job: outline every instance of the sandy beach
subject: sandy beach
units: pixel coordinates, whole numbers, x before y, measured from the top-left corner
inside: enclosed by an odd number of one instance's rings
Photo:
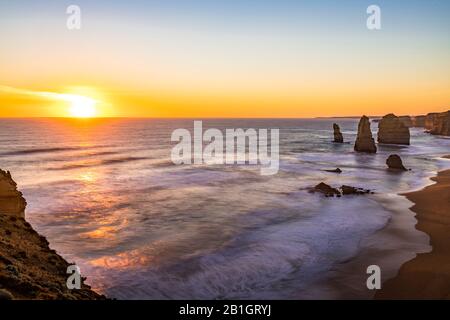
[[[419,254],[413,259],[402,265],[397,276],[385,282],[382,289],[375,296],[376,299],[450,299],[450,170],[446,170],[438,173],[437,177],[431,179],[437,182],[419,191],[404,194],[415,205],[410,209],[416,213],[418,222],[415,228],[424,232],[430,236],[430,243],[433,249],[430,253]]]

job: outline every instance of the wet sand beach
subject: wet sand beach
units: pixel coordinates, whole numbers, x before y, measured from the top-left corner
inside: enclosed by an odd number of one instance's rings
[[[376,299],[450,299],[450,170],[438,172],[438,176],[431,179],[437,182],[419,191],[404,194],[415,205],[410,209],[418,214],[416,217],[418,221],[416,228],[424,232],[430,236],[430,243],[433,249],[428,253],[419,254],[413,259],[402,265],[397,276],[385,282],[381,290],[375,296]]]

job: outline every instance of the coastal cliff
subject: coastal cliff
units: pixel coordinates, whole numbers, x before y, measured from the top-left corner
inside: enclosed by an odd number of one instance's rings
[[[407,116],[401,116],[397,118],[406,128],[415,127],[423,127],[430,133],[434,135],[439,135],[450,136],[450,109],[449,111],[437,113],[428,113],[427,115]]]
[[[0,169],[0,214],[8,215],[17,217],[24,218],[26,203],[25,199],[23,198],[22,193],[17,190],[17,186],[11,176],[10,172],[4,171]]]
[[[418,115],[420,116],[416,116],[412,117],[413,128],[414,127],[425,127],[425,124],[426,116],[422,115]]]
[[[450,111],[446,111],[448,112],[443,112],[436,115],[433,119],[433,124],[431,130],[430,128],[430,133],[432,134],[439,135],[450,136]]]
[[[436,135],[439,135],[450,136],[450,109],[449,111],[438,113],[428,113],[425,119],[425,129],[427,129],[429,133]]]
[[[66,261],[53,250],[49,248],[49,244],[45,237],[38,234],[25,219],[25,212],[26,202],[9,172],[0,169],[0,299],[70,299],[77,300],[86,299],[90,300],[99,299],[105,299],[105,297],[96,293],[85,284],[78,290],[69,290],[66,285],[67,278],[70,274],[66,274],[67,268],[70,264]]]

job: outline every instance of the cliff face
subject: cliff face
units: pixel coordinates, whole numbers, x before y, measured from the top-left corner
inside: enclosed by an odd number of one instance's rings
[[[404,126],[408,128],[413,126],[413,121],[411,117],[409,116],[400,116],[398,117],[401,122],[402,122]]]
[[[373,140],[370,124],[369,118],[365,116],[363,116],[360,120],[359,124],[358,125],[358,132],[356,142],[355,140],[354,150],[360,152],[376,153],[377,150],[374,139]]]
[[[450,136],[450,111],[449,111],[441,113],[433,114],[432,114],[429,119],[428,127],[427,128],[431,134],[438,135]],[[428,119],[428,114],[427,117]]]
[[[0,169],[0,213],[24,218],[24,214],[26,205],[26,202],[22,195],[22,193],[17,190],[17,186],[11,177],[11,174],[8,172]]]
[[[425,127],[425,122],[426,116],[420,115],[421,116],[416,116],[412,117],[412,126],[415,127]]]
[[[425,129],[430,130],[432,129],[434,124],[435,118],[438,114],[439,113],[428,113],[425,118]]]
[[[16,184],[11,177],[10,173],[0,170],[0,299],[104,299],[105,297],[98,294],[91,290],[89,286],[83,284],[80,290],[69,290],[66,285],[68,274],[66,273],[69,263],[54,251],[49,248],[49,244],[45,238],[37,233],[24,218],[26,203],[21,193],[17,189]]]
[[[409,127],[405,126],[402,120],[398,117],[393,114],[388,114],[383,117],[379,123],[378,138],[378,143],[391,144],[399,144],[410,145],[410,138]]]

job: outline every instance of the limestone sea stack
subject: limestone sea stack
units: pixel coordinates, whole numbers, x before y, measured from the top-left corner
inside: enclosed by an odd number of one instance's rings
[[[397,144],[410,145],[410,136],[409,129],[400,118],[391,113],[383,117],[379,123],[378,128],[378,137],[377,139],[379,143],[390,144]]]
[[[372,134],[370,126],[370,122],[368,117],[364,115],[360,120],[358,127],[358,131],[356,141],[354,146],[354,150],[358,152],[376,153],[377,149]]]
[[[9,172],[0,170],[0,300],[20,299],[25,300],[33,299],[44,300],[50,299],[67,300],[78,300],[85,299],[90,300],[105,299],[105,297],[91,290],[89,286],[83,283],[85,278],[81,278],[81,289],[68,290],[66,283],[68,277],[67,270],[69,263],[56,253],[56,251],[49,248],[49,244],[45,237],[38,234],[24,218],[26,202]]]
[[[386,161],[386,165],[387,165],[389,169],[406,171],[407,170],[404,166],[400,157],[396,154],[393,154],[389,156]]]
[[[337,143],[343,143],[343,136],[340,130],[340,128],[338,124],[334,123],[333,125],[334,135],[334,142]]]

